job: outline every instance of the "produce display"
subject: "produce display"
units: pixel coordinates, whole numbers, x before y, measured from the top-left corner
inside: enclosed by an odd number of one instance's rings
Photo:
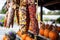
[[[40,26],[39,35],[43,36],[47,38],[50,38],[50,40],[58,40],[59,36],[59,31],[57,30],[58,28],[55,24],[55,27],[53,24],[49,25],[49,24],[40,23]]]
[[[35,1],[37,0],[20,0],[20,1],[19,5],[20,3],[19,7],[16,7],[16,9],[20,9],[19,10],[15,10],[15,6],[14,8],[13,6],[14,2],[13,1],[9,2],[7,2],[9,7],[8,6],[8,10],[5,17],[4,22],[4,26],[6,27],[10,27],[12,25],[13,28],[14,19],[15,11],[16,11],[17,21],[17,22],[20,27],[18,32],[14,35],[15,36],[14,40],[16,38],[16,34],[23,40],[38,40],[37,39],[38,34],[39,35],[43,36],[47,38],[50,38],[50,40],[57,40],[58,36],[59,38],[60,27],[56,26],[58,25],[53,25],[53,23],[49,25],[50,24],[45,24],[44,22],[40,22],[40,27],[39,29],[38,22],[38,21],[36,17],[36,6]],[[5,35],[3,38],[3,40],[9,40],[9,36]],[[30,36],[29,32],[30,32],[34,35],[33,38]],[[11,36],[10,36],[11,38],[13,37]],[[17,4],[18,4],[18,3],[17,2]],[[36,38],[36,39],[35,39],[35,38]]]

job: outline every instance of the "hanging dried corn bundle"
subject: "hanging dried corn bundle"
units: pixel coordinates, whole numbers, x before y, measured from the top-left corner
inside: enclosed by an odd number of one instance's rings
[[[29,15],[27,12],[28,12],[27,9],[27,0],[20,0],[20,5],[19,12],[19,16],[20,20],[19,18],[20,24],[20,28],[22,33],[27,33],[28,30],[29,20],[28,14]]]
[[[19,12],[20,0],[17,1],[17,0],[16,1],[16,13],[17,23],[19,26]]]
[[[7,25],[7,24],[8,12],[9,5],[8,5],[10,1],[8,0],[7,1],[6,10],[7,8],[7,10],[4,21],[4,27],[8,26]]]
[[[36,18],[36,9],[35,0],[28,0],[28,6],[30,17],[30,23],[29,30],[33,32],[33,34],[37,35],[38,33],[39,28],[38,27],[38,22]]]
[[[9,5],[8,12],[7,24],[7,27],[10,27],[11,24],[13,28],[14,16],[14,7],[13,9],[14,1],[12,0],[10,0],[9,4],[7,5]]]

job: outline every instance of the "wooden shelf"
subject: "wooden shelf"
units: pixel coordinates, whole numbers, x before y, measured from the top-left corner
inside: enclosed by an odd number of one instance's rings
[[[40,35],[37,35],[37,38],[38,36],[40,40],[40,38],[46,40],[50,40],[50,39]],[[32,33],[30,30],[27,32],[31,34],[34,35],[33,32]]]

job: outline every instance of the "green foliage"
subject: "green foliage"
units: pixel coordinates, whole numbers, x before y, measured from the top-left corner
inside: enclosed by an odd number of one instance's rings
[[[47,14],[47,15],[51,15],[52,12],[50,10]]]
[[[50,19],[48,18],[46,18],[42,21],[50,21]]]
[[[1,26],[5,25],[4,24],[4,19],[3,17],[0,21],[2,23]]]
[[[60,23],[60,17],[58,18],[57,18],[56,22],[59,23]]]
[[[44,10],[43,13],[44,16],[46,14]]]
[[[50,11],[46,14],[49,15],[60,15],[60,11],[56,12],[56,11],[51,12],[53,11]]]
[[[5,14],[7,12],[4,8],[1,10],[1,14]]]

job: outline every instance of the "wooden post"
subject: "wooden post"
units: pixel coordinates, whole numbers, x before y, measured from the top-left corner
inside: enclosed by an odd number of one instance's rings
[[[41,8],[40,11],[41,9],[40,14],[40,18],[42,22],[43,20],[42,21],[43,18],[43,9],[42,11],[43,7],[41,4]]]

